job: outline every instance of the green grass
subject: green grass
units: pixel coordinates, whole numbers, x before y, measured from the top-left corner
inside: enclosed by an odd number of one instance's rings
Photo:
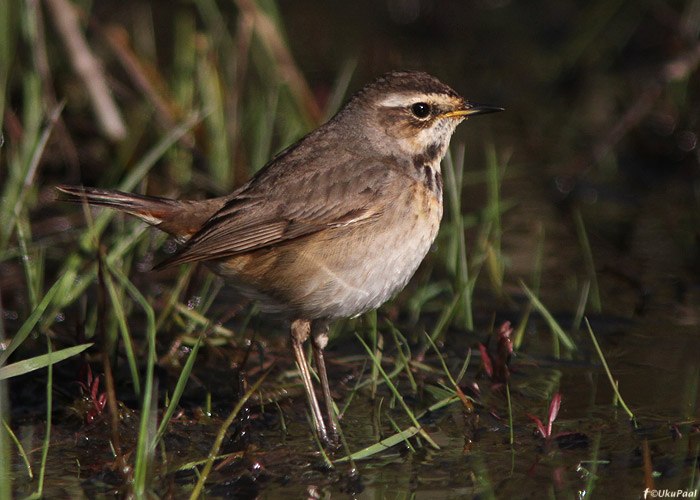
[[[614,378],[594,333],[587,318],[585,320],[588,332],[599,357],[617,400],[622,406],[625,411],[636,428],[637,424],[636,419],[633,413],[626,404],[619,391],[617,382]]]
[[[43,98],[39,74],[28,64],[20,79],[17,72],[2,72],[0,103],[5,103],[6,87],[22,84],[22,142],[4,142],[3,161],[7,166],[0,203],[0,259],[5,260],[21,257],[29,308],[23,323],[0,355],[2,379],[48,366],[76,354],[89,346],[67,347],[52,354],[22,359],[9,358],[20,348],[31,349],[32,334],[37,331],[52,336],[56,315],[82,302],[86,338],[98,338],[105,357],[126,356],[135,394],[141,399],[138,443],[133,456],[133,493],[139,498],[147,495],[156,443],[161,439],[189,377],[204,331],[227,332],[206,315],[221,285],[204,294],[207,302],[194,309],[179,307],[190,273],[183,273],[164,309],[153,310],[153,298],[143,294],[128,277],[146,252],[152,251],[143,225],[122,219],[109,210],[94,214],[86,208],[87,227],[72,251],[47,256],[45,246],[33,240],[31,214],[37,203],[38,189],[47,187],[40,168],[49,138],[66,111],[63,104],[45,114],[41,104]],[[196,4],[210,25],[212,36],[199,34],[183,12],[173,18],[178,34],[172,78],[155,75],[171,84],[174,92],[157,95],[155,79],[142,82],[143,100],[135,109],[148,103],[156,105],[149,118],[160,126],[147,128],[138,113],[124,113],[132,135],[115,147],[116,154],[105,160],[102,184],[127,191],[146,189],[152,172],[163,171],[163,162],[169,162],[166,172],[175,174],[161,192],[173,193],[194,180],[194,190],[207,190],[214,185],[223,193],[240,183],[288,141],[309,129],[308,116],[280,111],[304,107],[285,83],[269,75],[275,71],[274,59],[264,38],[245,39],[252,58],[247,68],[222,68],[215,61],[232,61],[230,57],[211,57],[241,51],[246,33],[227,34],[228,28],[217,21],[221,16],[213,3],[202,1]],[[200,332],[159,427],[155,426],[159,399],[152,379],[156,358],[156,333],[175,324],[183,326],[188,335]],[[13,16],[4,16],[0,30],[5,55],[0,62],[11,65],[8,49],[19,43],[40,52],[46,49],[33,30],[42,29],[32,5],[12,1],[14,12],[25,20],[26,31],[13,30],[9,23]],[[206,178],[196,171],[189,152],[197,126],[207,135],[208,149]],[[2,430],[0,470],[3,478],[9,478],[10,436]],[[51,421],[48,417],[37,494],[41,495],[45,478],[44,465],[50,449]],[[132,318],[135,305],[145,313],[145,335],[135,331]],[[231,158],[251,156],[249,172],[231,169]],[[347,87],[351,70],[341,75],[334,99],[336,104]],[[246,129],[262,131],[266,136],[245,136],[240,132],[245,119]],[[0,498],[9,498],[11,481],[2,481]],[[2,420],[9,422],[8,406],[3,402]],[[47,384],[47,398],[51,402],[52,384]],[[93,300],[96,280],[99,300]],[[73,209],[67,207],[58,209],[67,214]],[[236,136],[220,133],[232,129]],[[131,55],[139,58],[137,45]],[[270,19],[261,10],[261,19]],[[128,76],[143,77],[134,71]]]
[[[267,376],[267,373],[261,376],[256,382],[236,404],[226,419],[222,423],[207,458],[198,480],[190,496],[191,500],[199,497],[213,466],[214,461],[218,458],[219,450],[226,435],[227,430],[231,425],[236,417],[248,400],[257,390]],[[144,490],[135,492],[138,494],[143,494]]]
[[[63,414],[71,388],[55,386],[59,363],[82,358],[106,371],[114,464],[123,476],[128,495],[143,499],[161,494],[177,470],[193,472],[191,497],[205,496],[218,472],[215,466],[236,455],[223,450],[231,424],[245,402],[254,397],[266,413],[280,414],[280,428],[265,434],[266,443],[283,441],[298,431],[287,401],[299,382],[274,375],[293,365],[284,357],[271,372],[261,366],[275,348],[254,307],[227,321],[228,295],[221,280],[189,266],[161,274],[141,272],[161,256],[166,237],[112,211],[54,203],[50,187],[67,180],[165,196],[201,197],[230,192],[260,168],[272,155],[333,114],[347,96],[359,58],[339,62],[324,109],[320,109],[292,55],[274,3],[235,2],[246,16],[234,15],[220,3],[204,0],[172,6],[173,50],[155,55],[156,35],[139,23],[126,26],[130,38],[120,54],[100,29],[90,34],[122,109],[129,136],[116,144],[96,136],[79,144],[81,153],[92,160],[81,165],[81,177],[71,177],[62,149],[60,130],[93,114],[88,102],[64,101],[49,106],[41,72],[32,62],[15,59],[16,47],[31,55],[49,51],[62,72],[55,82],[60,95],[82,93],[81,83],[71,75],[64,43],[54,32],[48,10],[42,23],[32,2],[0,1],[0,117],[17,121],[21,135],[6,125],[0,153],[0,262],[18,271],[19,283],[1,292],[0,309],[9,304],[20,318],[8,332],[0,320],[0,500],[13,498],[26,477],[14,475],[18,462],[34,480],[30,494],[38,499],[56,481],[47,465],[59,445],[55,414]],[[508,217],[518,204],[503,184],[521,174],[499,140],[481,140],[477,149],[454,143],[442,166],[445,179],[445,214],[437,247],[403,296],[358,321],[343,321],[332,330],[337,337],[357,337],[367,354],[332,353],[334,366],[348,378],[338,387],[340,414],[350,419],[376,412],[351,431],[343,424],[342,451],[333,452],[314,446],[294,452],[305,457],[321,455],[327,468],[355,460],[382,460],[399,447],[416,456],[415,466],[434,456],[470,466],[469,482],[483,498],[496,498],[503,471],[476,439],[467,459],[438,446],[423,420],[434,414],[454,425],[442,433],[462,432],[465,443],[488,426],[477,419],[503,416],[509,430],[495,444],[507,442],[514,462],[537,447],[529,435],[524,406],[547,400],[562,380],[564,367],[508,381],[503,392],[483,375],[474,345],[502,322],[501,312],[520,318],[514,326],[515,361],[528,365],[528,350],[540,328],[552,342],[546,353],[578,359],[587,340],[577,333],[587,310],[604,311],[595,252],[582,211],[573,212],[572,223],[584,269],[563,271],[576,283],[571,325],[551,309],[559,291],[543,289],[551,234],[542,221],[535,221],[535,252],[526,279],[513,272],[507,245]],[[218,427],[207,443],[208,454],[166,449],[167,437],[185,393],[207,362],[240,367],[230,352],[243,352],[252,331],[268,355],[250,378],[253,384],[239,401],[219,401],[208,387],[203,418],[189,426],[193,433],[210,421]],[[36,449],[28,449],[9,408],[6,379],[28,374],[46,379],[42,438]],[[171,387],[158,387],[155,375],[160,355],[178,361],[179,345],[187,352]],[[135,440],[124,434],[117,415],[122,400],[133,400]],[[602,437],[595,436],[585,491],[599,488],[597,467]],[[580,32],[565,50],[580,57],[591,40]],[[587,320],[589,333],[621,405],[626,408]],[[697,370],[689,370],[686,401],[697,399]],[[155,16],[149,4],[142,5],[144,17]],[[691,420],[694,406],[687,404],[684,417]],[[248,450],[265,458],[266,448]],[[174,450],[188,456],[177,464]],[[211,413],[226,406],[226,417]],[[555,451],[543,461],[563,458]],[[546,386],[540,393],[527,384]],[[123,363],[125,371],[110,371]],[[141,64],[128,66],[129,57]]]
[[[378,372],[383,378],[393,395],[402,407],[415,427],[419,428],[419,432],[434,448],[440,448],[437,444],[419,424],[414,413],[405,402],[404,399],[389,375],[386,373],[381,365],[381,360],[375,356],[375,354],[370,347],[366,344],[362,338],[358,336],[358,339],[367,352]]]

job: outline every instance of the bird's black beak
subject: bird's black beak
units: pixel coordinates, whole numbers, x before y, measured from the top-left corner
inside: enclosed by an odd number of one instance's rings
[[[504,108],[495,106],[479,104],[467,102],[463,108],[449,112],[441,116],[444,117],[466,117],[481,114],[493,113],[495,112],[504,111]]]

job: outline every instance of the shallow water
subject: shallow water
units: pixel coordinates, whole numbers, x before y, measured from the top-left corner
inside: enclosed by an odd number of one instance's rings
[[[222,423],[242,393],[272,365],[272,371],[242,418],[231,427],[205,488],[206,498],[352,498],[371,499],[552,498],[644,498],[645,489],[691,492],[700,482],[700,165],[697,145],[699,88],[697,68],[664,87],[646,112],[619,137],[614,135],[626,112],[638,106],[662,69],[698,43],[679,28],[697,20],[697,2],[589,2],[469,2],[388,2],[377,9],[362,1],[323,7],[314,2],[280,3],[289,46],[319,100],[326,98],[343,61],[357,60],[352,89],[390,68],[418,68],[432,72],[474,101],[505,106],[506,112],[461,124],[452,144],[455,157],[465,144],[466,169],[462,200],[471,270],[483,264],[474,293],[474,330],[460,316],[446,328],[437,345],[453,377],[457,375],[470,351],[472,360],[458,386],[473,399],[473,410],[456,401],[420,420],[440,450],[417,437],[356,463],[357,472],[344,462],[327,468],[309,429],[303,393],[296,377],[283,325],[244,310],[228,319],[233,299],[224,287],[208,314],[235,332],[234,338],[211,333],[201,350],[181,403],[182,413],[170,426],[149,470],[150,497],[187,498]],[[78,358],[61,363],[54,369],[53,418],[44,489],[44,498],[128,498],[131,492],[132,471],[116,463],[115,453],[132,466],[141,415],[122,350],[113,362],[121,419],[116,433],[122,452],[117,454],[107,410],[86,422],[92,403],[81,395]],[[388,320],[407,338],[413,356],[416,393],[404,371],[395,380],[408,405],[418,413],[437,401],[443,386],[452,389],[435,351],[427,347],[423,331],[431,332],[455,293],[453,222],[447,212],[437,244],[405,292],[378,312],[386,370],[395,367],[398,357]],[[374,399],[367,386],[354,393],[355,383],[370,379],[370,364],[354,333],[368,339],[371,323],[366,317],[340,326],[327,349],[332,387],[340,409],[352,398],[340,424],[352,453],[413,424],[381,380]],[[35,477],[30,481],[22,457],[12,448],[13,482],[17,499],[36,491],[45,425],[46,370],[10,380],[10,425],[29,457]],[[482,366],[479,341],[496,355],[494,332],[506,320],[518,327],[530,308],[519,280],[531,287],[539,280],[538,297],[575,342],[575,351],[555,346],[550,328],[536,311],[530,313],[522,343],[509,362],[508,398],[503,380],[491,380]],[[33,236],[49,256],[49,275],[85,229],[75,207],[57,209],[44,195],[32,216]],[[493,285],[479,237],[487,222],[487,152],[492,145],[501,169],[499,255],[504,268],[503,286]],[[11,338],[26,319],[27,292],[21,261],[9,253],[0,260],[4,332]],[[158,418],[192,344],[180,337],[191,325],[175,324],[158,337]],[[140,26],[151,16],[160,38],[172,33],[171,6],[156,6],[144,16],[141,4],[121,9],[102,1],[93,14],[104,24]],[[74,345],[99,293],[95,285],[50,327],[56,345]],[[584,323],[573,329],[579,300],[587,286],[590,292],[585,312],[626,404],[636,416],[636,427],[618,402]],[[174,287],[174,276],[134,271],[130,278],[162,308],[164,291]],[[53,154],[38,181],[45,193],[69,175],[59,155]],[[544,421],[554,393],[563,395],[550,440],[539,436],[529,413]],[[141,363],[145,358],[144,319],[136,309],[129,318]],[[83,164],[110,149],[91,136],[81,146]],[[46,350],[43,336],[31,337],[15,356],[20,360]],[[149,269],[155,240],[145,237],[134,268]],[[199,306],[203,278],[197,274],[187,290],[188,305]],[[68,125],[77,137],[91,129],[73,115]],[[278,126],[270,144],[292,133]],[[347,455],[343,448],[328,452],[332,461]],[[590,248],[594,281],[587,266],[586,247]],[[163,53],[172,50],[171,40],[161,40]],[[235,13],[226,11],[224,21],[234,24]],[[99,181],[114,186],[114,173]],[[93,356],[93,370],[99,374],[100,362]],[[84,177],[99,177],[85,166]],[[589,245],[583,245],[580,219]],[[260,132],[244,128],[243,137]]]
[[[676,327],[664,333],[663,348],[658,343],[658,330],[647,325],[593,321],[593,326],[627,404],[636,415],[636,428],[619,405],[612,405],[613,393],[598,358],[583,335],[576,337],[582,347],[567,360],[530,354],[536,334],[513,360],[509,386],[513,419],[513,445],[510,440],[506,386],[491,381],[476,369],[479,365],[476,352],[461,387],[476,398],[474,411],[467,411],[458,401],[429,415],[420,422],[441,448],[435,450],[423,440],[411,439],[413,449],[401,444],[356,463],[357,475],[347,463],[339,463],[333,471],[324,466],[304,415],[304,399],[301,393],[290,399],[281,388],[296,392],[288,379],[267,384],[267,395],[280,397],[277,408],[268,398],[263,419],[259,405],[251,404],[249,419],[234,425],[220,453],[234,455],[212,473],[206,487],[207,498],[332,498],[336,497],[379,498],[523,498],[541,494],[560,498],[583,497],[587,488],[597,497],[641,496],[644,487],[643,458],[646,445],[653,465],[655,489],[687,489],[698,472],[697,376],[700,339],[696,328]],[[109,450],[110,426],[105,415],[87,425],[57,401],[47,470],[45,494],[47,498],[103,498],[126,493],[125,473],[113,469],[115,460]],[[191,463],[203,460],[228,409],[226,389],[220,386],[215,393],[216,409],[211,419],[196,406],[197,390],[189,391],[182,404],[185,414],[172,425],[156,455],[150,484],[155,495],[185,498],[196,480]],[[341,424],[351,452],[361,449],[394,432],[388,418],[404,429],[411,423],[382,385],[374,402],[364,390],[356,394]],[[339,353],[355,349],[351,339],[334,343],[329,350],[332,384],[340,407],[348,396],[362,363],[341,358]],[[420,393],[415,397],[404,379],[399,386],[412,408],[418,410],[435,402],[430,389],[444,381],[436,357],[429,352],[423,362],[436,369],[437,374],[415,371]],[[549,398],[555,387],[564,397],[549,441],[539,437],[529,412],[545,421]],[[18,427],[18,436],[26,449],[39,455],[44,425],[39,414]],[[133,449],[138,431],[138,412],[123,412],[119,438],[123,450]],[[474,334],[452,332],[460,337],[455,349],[443,345],[449,367],[459,366],[466,338],[477,341]],[[21,481],[26,472],[18,460],[14,471],[19,494],[30,494],[35,485]],[[216,375],[228,386],[226,369],[216,369]],[[342,449],[329,453],[332,460],[346,456]],[[479,394],[472,391],[474,382],[481,388]]]

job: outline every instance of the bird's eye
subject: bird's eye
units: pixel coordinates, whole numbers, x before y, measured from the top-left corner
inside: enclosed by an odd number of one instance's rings
[[[431,106],[424,102],[419,102],[412,105],[411,110],[414,116],[421,119],[426,118],[430,114],[431,110]]]

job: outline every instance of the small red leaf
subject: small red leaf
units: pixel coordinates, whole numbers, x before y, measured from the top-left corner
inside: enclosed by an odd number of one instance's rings
[[[98,376],[94,378],[91,388],[91,396],[93,400],[96,400],[99,389],[99,383],[100,377],[98,374]]]
[[[101,393],[95,402],[95,406],[99,413],[103,410],[106,405],[107,399],[107,393]]]
[[[547,428],[548,432],[548,436],[551,436],[551,432],[553,423],[557,417],[560,409],[562,397],[560,393],[556,393],[553,397],[549,407],[548,416],[548,424]]]
[[[493,378],[493,367],[491,359],[488,353],[486,348],[483,344],[479,342],[478,345],[481,354],[483,367],[489,378]]]
[[[537,417],[529,413],[526,413],[526,417],[527,416],[537,425],[538,429],[538,430],[542,436],[545,440],[548,436],[547,432],[541,420]]]

